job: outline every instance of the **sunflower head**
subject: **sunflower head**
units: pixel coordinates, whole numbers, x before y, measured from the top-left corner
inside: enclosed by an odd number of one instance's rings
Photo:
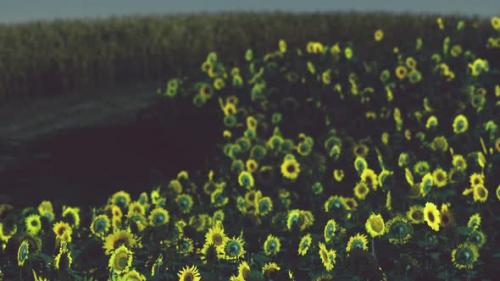
[[[238,177],[238,181],[239,185],[246,188],[246,189],[250,189],[253,188],[254,184],[254,178],[252,174],[250,172],[246,171],[241,171]]]
[[[473,230],[478,230],[481,225],[481,220],[482,222],[481,215],[478,213],[474,213],[476,214],[471,215],[467,223],[467,227]]]
[[[193,200],[191,195],[189,194],[179,194],[175,199],[176,202],[178,207],[182,213],[186,214],[190,213],[193,206]]]
[[[157,207],[150,212],[149,217],[149,223],[153,226],[158,226],[163,225],[168,223],[170,219],[169,212],[163,208],[159,207]]]
[[[140,244],[136,237],[129,231],[125,230],[120,230],[118,231],[110,234],[106,236],[104,244],[104,247],[106,254],[110,254],[121,246],[125,246],[128,249],[132,249],[136,247],[140,246]]]
[[[216,223],[209,229],[205,235],[205,243],[209,245],[213,245],[216,247],[220,246],[224,241],[226,237],[225,232],[224,234],[224,229],[221,223]]]
[[[119,274],[127,272],[128,270],[131,266],[133,258],[133,252],[126,247],[125,245],[121,245],[112,252],[112,254],[109,259],[109,263],[108,266],[110,270],[111,271]]]
[[[114,193],[111,198],[111,204],[117,205],[118,206],[122,208],[126,208],[131,201],[131,199],[130,194],[124,191],[119,191],[115,193]]]
[[[320,242],[319,245],[319,255],[322,262],[327,272],[328,271],[332,271],[334,267],[336,260],[336,251],[333,249],[327,249],[325,244],[324,244]]]
[[[281,165],[280,169],[282,174],[286,179],[293,180],[297,179],[301,171],[299,162],[293,157],[294,158],[290,157],[289,158],[285,158]]]
[[[72,238],[73,229],[72,228],[68,223],[60,221],[60,222],[55,223],[53,227],[53,231],[55,234],[56,238],[59,243],[67,243],[71,242]]]
[[[307,234],[301,237],[298,247],[298,254],[301,256],[303,256],[307,254],[312,243],[312,239],[311,234]]]
[[[395,244],[405,244],[409,241],[413,234],[413,227],[408,221],[405,217],[400,216],[396,216],[387,222],[387,232],[390,243]]]
[[[477,230],[473,230],[468,234],[467,241],[475,245],[479,248],[481,248],[486,242],[486,236],[483,231]]]
[[[43,201],[39,204],[38,209],[38,211],[40,215],[40,216],[44,217],[50,222],[52,222],[55,218],[55,214],[54,212],[52,203],[49,201]]]
[[[19,246],[18,248],[17,255],[17,262],[19,267],[23,267],[25,263],[29,258],[30,254],[30,244],[27,240],[23,240]]]
[[[80,209],[75,207],[64,207],[63,211],[62,216],[65,220],[66,221],[75,228],[78,228],[80,224]]]
[[[107,233],[111,227],[111,222],[107,215],[102,214],[97,216],[96,216],[92,222],[90,227],[90,231],[95,235],[99,237],[101,237]]]
[[[201,280],[201,276],[197,267],[193,265],[191,266],[186,266],[179,271],[178,273],[179,281],[199,281]]]
[[[277,274],[281,269],[281,268],[277,263],[273,262],[266,262],[262,267],[262,274],[267,277],[270,278],[271,278]]]
[[[243,258],[246,252],[244,248],[244,240],[239,237],[231,237],[233,238],[226,237],[223,243],[218,247],[218,251],[223,258],[230,261],[235,261],[240,259]]]
[[[458,114],[454,119],[452,127],[453,127],[453,132],[456,134],[460,134],[465,133],[468,129],[469,125],[468,120],[466,116],[462,114]]]
[[[383,38],[384,37],[384,33],[383,30],[379,29],[377,29],[374,33],[374,39],[376,42],[380,42]]]
[[[425,205],[424,210],[424,220],[431,229],[435,231],[439,231],[441,220],[440,212],[435,204],[431,202],[427,202]]]
[[[335,236],[335,232],[337,231],[337,225],[335,220],[333,219],[329,219],[325,225],[323,233],[324,234],[324,238],[327,243],[331,242]]]
[[[272,235],[268,235],[268,236],[264,243],[263,247],[264,253],[268,256],[273,256],[279,253],[281,246],[281,244],[280,239]]]
[[[146,281],[146,277],[142,274],[139,272],[135,270],[130,270],[123,276],[123,280],[126,281]]]
[[[194,244],[192,239],[187,237],[182,237],[182,238],[178,240],[176,247],[177,253],[178,253],[185,256],[192,253],[194,249]]]
[[[360,177],[361,178],[361,182],[365,183],[367,186],[375,191],[378,189],[378,177],[376,173],[371,169],[369,168],[367,168],[363,170]]]
[[[32,214],[25,218],[25,224],[27,232],[32,235],[37,236],[40,231],[42,227],[40,216],[36,214]]]
[[[360,200],[364,200],[370,191],[370,190],[367,185],[363,182],[361,181],[356,184],[354,188],[354,196]]]
[[[257,213],[262,216],[265,216],[272,212],[273,206],[273,202],[271,198],[267,196],[260,198],[257,202]]]
[[[378,214],[372,213],[367,220],[365,224],[365,227],[368,233],[371,237],[375,237],[383,235],[386,231],[384,220],[381,214]]]
[[[486,189],[484,185],[477,185],[472,187],[473,195],[473,200],[476,202],[480,202],[482,203],[486,201],[489,193],[487,187]]]
[[[472,269],[479,256],[478,248],[474,244],[466,243],[459,244],[456,248],[452,250],[451,254],[451,258],[452,262],[456,268],[469,270]]]
[[[250,268],[249,264],[245,261],[244,261],[240,263],[238,267],[238,277],[242,279],[243,280],[248,280],[250,276],[251,271]]]
[[[446,171],[441,168],[438,168],[434,170],[432,174],[433,179],[433,183],[439,188],[446,186],[448,176]]]
[[[346,248],[346,252],[349,253],[354,250],[357,249],[363,251],[367,251],[368,247],[368,240],[366,235],[365,234],[357,233],[349,238]]]

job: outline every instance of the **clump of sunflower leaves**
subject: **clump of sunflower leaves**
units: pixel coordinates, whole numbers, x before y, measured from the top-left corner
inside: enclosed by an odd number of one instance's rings
[[[198,72],[168,81],[166,89],[157,91],[166,100],[189,99],[198,107],[208,106],[221,111],[222,137],[219,154],[205,171],[180,171],[176,177],[134,197],[125,191],[117,191],[104,206],[89,208],[74,206],[56,206],[45,200],[35,207],[16,211],[3,205],[0,227],[1,273],[5,280],[132,280],[419,280],[493,280],[499,273],[499,234],[500,188],[498,178],[500,140],[497,128],[500,93],[498,59],[499,18],[495,16],[486,32],[491,34],[488,42],[475,42],[474,48],[465,48],[463,30],[479,26],[474,20],[436,21],[434,38],[416,37],[414,42],[398,45],[378,28],[368,40],[373,52],[360,54],[350,42],[310,42],[302,50],[280,39],[276,50],[262,55],[249,48],[244,55],[244,64],[227,67],[215,52],[209,54]]]

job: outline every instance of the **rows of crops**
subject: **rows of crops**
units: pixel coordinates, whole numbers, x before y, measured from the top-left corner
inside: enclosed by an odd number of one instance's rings
[[[250,48],[240,54],[242,59],[238,64],[224,63],[225,53],[211,52],[196,70],[169,79],[158,95],[167,100],[189,100],[196,106],[221,110],[224,141],[218,144],[219,154],[204,171],[180,171],[175,178],[137,196],[119,190],[102,206],[61,206],[45,200],[36,206],[16,210],[3,204],[0,219],[0,267],[4,280],[176,280],[184,281],[221,280],[492,280],[499,274],[500,252],[500,209],[498,108],[500,104],[500,72],[496,62],[486,59],[499,49],[500,18],[492,18],[476,42],[467,36],[477,29],[473,21],[436,19],[426,30],[433,36],[405,35],[413,38],[399,45],[391,32],[382,28],[370,28],[363,31],[369,43],[363,45],[333,37],[297,45],[285,40],[276,41],[274,49],[261,55],[262,50]]]

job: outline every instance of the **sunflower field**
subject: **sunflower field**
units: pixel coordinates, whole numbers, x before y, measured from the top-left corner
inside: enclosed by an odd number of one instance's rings
[[[279,39],[272,51],[260,55],[258,50],[246,49],[239,64],[223,62],[224,53],[210,52],[198,68],[185,75],[171,77],[157,92],[158,101],[188,101],[198,108],[207,107],[220,112],[222,142],[216,144],[220,152],[203,171],[181,171],[169,181],[137,195],[119,189],[101,206],[69,206],[42,200],[39,205],[15,209],[3,204],[0,213],[0,280],[124,280],[234,281],[276,280],[498,280],[500,259],[500,136],[498,128],[500,99],[500,60],[487,59],[500,57],[500,17],[492,17],[483,33],[485,40],[472,41],[464,34],[479,25],[473,20],[448,20],[438,17],[431,26],[433,37],[418,36],[402,45],[393,45],[386,30],[374,27],[362,53],[351,40],[323,39],[300,46]]]

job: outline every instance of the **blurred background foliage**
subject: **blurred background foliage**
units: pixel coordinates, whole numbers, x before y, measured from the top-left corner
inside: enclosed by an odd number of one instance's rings
[[[356,52],[365,52],[373,42],[373,31],[379,28],[385,30],[387,42],[399,47],[414,46],[416,37],[423,37],[427,45],[440,45],[439,31],[436,27],[436,15],[372,13],[340,12],[295,14],[282,12],[264,13],[229,13],[156,16],[132,16],[101,19],[57,20],[10,24],[0,24],[0,101],[17,97],[51,96],[120,85],[142,82],[161,84],[167,78],[179,75],[199,67],[198,63],[211,51],[223,54],[224,59],[230,66],[243,61],[242,53],[250,47],[258,54],[274,49],[279,39],[284,39],[292,46],[304,46],[307,41],[320,40],[324,42],[350,42],[356,46]],[[468,17],[471,22],[463,33],[462,46],[466,48],[473,46],[491,62],[499,61],[497,53],[478,48],[476,42],[485,42],[488,20],[476,17]],[[455,28],[458,18],[453,16],[443,16],[444,21],[449,28]]]

